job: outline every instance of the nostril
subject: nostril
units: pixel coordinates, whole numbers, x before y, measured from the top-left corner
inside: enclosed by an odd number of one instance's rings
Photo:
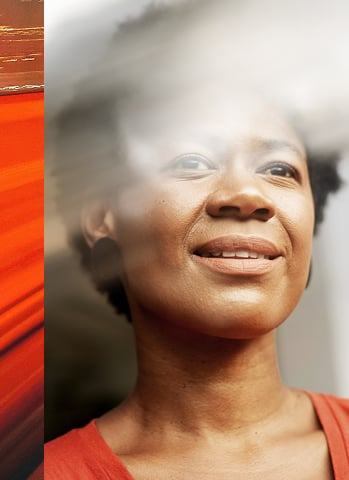
[[[243,188],[243,186],[239,189],[227,188],[220,185],[220,188],[209,194],[206,204],[206,211],[210,216],[217,217],[234,217],[243,220],[250,218],[260,219],[261,221],[265,221],[274,216],[275,212],[273,201],[257,188],[250,188],[250,186]]]
[[[270,212],[269,209],[265,208],[260,208],[256,210],[256,213],[261,215],[265,216],[269,215]]]
[[[222,206],[219,208],[219,212],[224,215],[225,213],[226,215],[239,214],[240,212],[240,208],[236,206]]]

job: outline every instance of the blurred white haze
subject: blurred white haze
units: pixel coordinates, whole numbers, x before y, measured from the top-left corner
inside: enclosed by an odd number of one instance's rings
[[[321,1],[234,0],[210,2],[198,0],[203,6],[195,24],[191,23],[189,29],[184,27],[182,35],[180,21],[174,25],[177,33],[178,50],[187,67],[184,73],[188,79],[193,61],[196,69],[202,58],[206,68],[205,75],[226,75],[229,65],[236,80],[248,81],[272,94],[275,101],[279,99],[295,113],[299,113],[307,124],[311,124],[316,143],[338,142],[347,146],[349,140],[345,128],[348,124],[349,89],[348,85],[349,69],[348,55],[349,31],[347,24],[349,16],[349,4],[345,0]],[[134,0],[67,1],[55,2],[48,0],[45,5],[46,15],[46,82],[48,86],[48,114],[60,108],[72,94],[74,86],[95,66],[96,59],[104,57],[108,45],[120,22],[139,15],[148,4],[189,3],[181,0],[164,1]],[[142,39],[136,37],[135,42],[141,41],[139,45],[122,49],[125,55],[135,48],[143,48]],[[138,55],[145,61],[152,61],[147,56],[147,45]],[[188,39],[199,39],[200,51],[197,42],[192,42],[193,48],[188,47]],[[119,57],[116,63],[119,73],[124,63]],[[149,66],[147,73],[152,81],[155,73]],[[146,42],[160,50],[159,46],[147,38]],[[225,9],[221,15],[220,3]],[[161,81],[165,72],[161,69]],[[129,58],[124,60],[129,66]],[[210,65],[206,62],[209,57]]]
[[[115,44],[115,63],[108,48],[119,23],[130,17],[136,17],[149,4],[180,3],[180,0],[151,2],[146,0],[45,0],[46,37],[45,42],[45,73],[46,77],[45,116],[49,121],[74,98],[84,78],[92,74],[95,78],[94,88],[98,90],[133,77],[150,98],[166,84],[166,88],[186,88],[192,81],[195,86],[199,79],[211,85],[217,80],[234,78],[235,82],[260,90],[288,113],[306,136],[308,144],[318,150],[340,151],[342,159],[340,166],[342,176],[347,183],[335,197],[331,198],[325,221],[314,243],[313,274],[312,281],[293,317],[281,328],[278,336],[280,363],[283,376],[289,384],[313,390],[324,391],[349,397],[349,303],[347,299],[349,263],[347,249],[349,234],[348,206],[349,202],[349,28],[349,2],[345,0],[237,0],[199,1],[200,11],[194,23],[191,16],[172,24],[176,39],[170,57],[164,45],[154,42],[151,28],[142,30],[137,41],[129,46]],[[51,134],[48,128],[46,147],[47,168],[46,231],[46,262],[67,251],[64,231],[54,204],[55,182],[50,175],[54,154]],[[170,67],[175,57],[182,66],[174,75]],[[48,275],[45,282],[54,284],[54,275]],[[158,25],[168,33],[167,23]],[[95,69],[100,60],[100,70]]]

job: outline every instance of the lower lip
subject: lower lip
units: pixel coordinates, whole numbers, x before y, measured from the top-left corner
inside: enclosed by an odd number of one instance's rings
[[[205,257],[195,256],[195,260],[214,271],[234,276],[252,276],[263,275],[271,272],[280,258],[280,257],[272,260],[266,259],[251,259],[212,257]]]

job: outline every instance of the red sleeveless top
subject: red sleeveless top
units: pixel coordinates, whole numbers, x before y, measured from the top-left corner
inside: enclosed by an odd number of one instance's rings
[[[51,480],[135,480],[126,468],[105,442],[98,431],[94,420],[85,427],[74,430],[48,443],[45,448],[45,480]],[[349,399],[342,399],[329,395],[308,393],[311,399],[326,436],[336,480],[349,480]],[[38,474],[32,478],[40,478]]]

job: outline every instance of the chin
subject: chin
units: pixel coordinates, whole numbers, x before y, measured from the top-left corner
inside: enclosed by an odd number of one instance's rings
[[[237,313],[233,314],[228,318],[217,319],[214,325],[205,325],[206,328],[203,328],[203,333],[213,336],[230,339],[252,339],[261,337],[270,333],[276,329],[285,319],[280,317],[276,318],[272,316],[266,316],[265,313],[261,314],[256,314],[254,311],[249,313],[247,308],[241,315]]]
[[[178,310],[174,317],[168,312],[161,318],[166,318],[168,323],[180,329],[186,330],[191,333],[219,338],[232,339],[249,339],[258,338],[270,333],[278,327],[287,317],[279,312],[268,312],[268,309],[261,309],[260,305],[252,304],[241,304],[222,309],[209,308],[199,309],[191,309],[190,312],[183,311],[178,315]]]
[[[170,329],[175,328],[183,331],[216,337],[231,339],[251,339],[260,337],[273,331],[286,320],[295,307],[299,298],[295,295],[291,297],[280,292],[272,294],[268,290],[255,288],[243,288],[226,291],[217,291],[213,294],[204,293],[200,296],[182,294],[180,303],[177,296],[153,296],[145,298],[141,305],[141,309],[147,318],[152,319],[152,323],[165,329],[167,324]],[[150,297],[153,301],[149,303]]]
[[[266,325],[261,322],[257,324],[250,324],[246,323],[242,325],[238,324],[227,326],[224,330],[223,328],[214,332],[214,336],[227,339],[236,340],[250,340],[260,338],[270,333],[276,329],[278,325]],[[211,335],[213,333],[206,332]]]

